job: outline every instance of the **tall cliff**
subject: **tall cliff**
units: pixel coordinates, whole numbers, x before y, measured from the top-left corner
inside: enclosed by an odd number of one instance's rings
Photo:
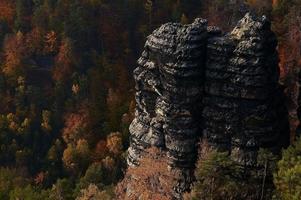
[[[259,18],[247,13],[239,22],[231,33],[224,34],[216,27],[207,27],[207,20],[197,19],[190,25],[183,25],[175,23],[166,23],[152,33],[147,39],[144,51],[138,62],[138,66],[134,72],[134,76],[136,83],[136,109],[135,118],[130,126],[131,140],[128,157],[128,165],[137,167],[142,154],[147,149],[153,146],[157,147],[167,154],[169,167],[182,170],[183,177],[177,188],[179,193],[188,189],[193,179],[192,174],[197,156],[197,149],[200,138],[207,140],[212,147],[222,151],[228,151],[232,158],[242,165],[255,166],[258,148],[268,148],[276,152],[289,143],[289,137],[287,111],[284,104],[283,92],[278,82],[279,76],[277,47],[277,40],[270,27],[270,22],[264,17]]]
[[[170,23],[163,25],[149,36],[145,45],[145,49],[141,57],[138,62],[139,65],[134,72],[136,84],[136,111],[135,118],[130,126],[131,140],[131,146],[129,150],[128,164],[135,165],[139,159],[139,154],[145,149],[151,146],[155,146],[167,150],[170,165],[184,168],[193,166],[196,159],[197,147],[198,138],[201,134],[200,126],[204,79],[204,73],[206,57],[207,23],[205,20],[197,19],[193,24],[184,26],[174,23]]]
[[[257,152],[260,148],[268,148],[275,152],[279,151],[283,147],[289,145],[289,133],[288,114],[284,102],[284,95],[281,87],[278,82],[279,77],[278,56],[276,49],[277,45],[276,35],[271,31],[270,22],[264,17],[258,18],[247,13],[244,18],[239,21],[237,25],[231,33],[224,35],[219,34],[208,38],[207,62],[206,67],[203,118],[203,137],[207,139],[210,144],[223,151],[229,151],[233,159],[244,165],[253,166],[256,164]]]

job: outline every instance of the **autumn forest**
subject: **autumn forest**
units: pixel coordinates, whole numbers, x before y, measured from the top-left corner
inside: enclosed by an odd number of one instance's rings
[[[274,199],[295,200],[301,199],[301,144],[296,133],[298,122],[297,110],[298,104],[298,83],[301,60],[301,0],[295,0],[75,0],[0,0],[0,200],[107,200],[116,198],[116,187],[124,177],[127,169],[126,157],[129,144],[129,126],[134,117],[135,108],[133,71],[141,54],[148,35],[162,24],[168,22],[191,23],[197,17],[208,18],[208,23],[216,25],[227,31],[231,30],[248,11],[267,16],[272,22],[272,29],[276,34],[278,42],[280,81],[284,88],[291,127],[291,146],[283,154],[281,158],[275,158],[264,151],[262,157],[275,161],[269,168],[275,176],[272,195]],[[197,164],[196,184],[191,194],[187,194],[187,199],[202,199],[202,190],[207,187],[206,178],[211,179],[212,171],[217,172],[213,180],[218,180],[213,189],[223,194],[239,192],[239,187],[235,186],[236,181],[220,178],[228,175],[219,168],[226,168],[236,174],[236,168],[231,168],[233,163],[223,154],[213,153]],[[214,168],[201,168],[207,163]],[[224,199],[217,195],[212,200]],[[245,188],[252,187],[245,182]],[[229,195],[229,199],[239,199],[234,197]],[[144,171],[148,171],[146,163]]]

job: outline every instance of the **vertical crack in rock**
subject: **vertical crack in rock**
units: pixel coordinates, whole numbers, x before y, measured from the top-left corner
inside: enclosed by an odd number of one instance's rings
[[[270,27],[270,23],[265,17],[259,18],[247,13],[239,22],[231,33],[224,34],[216,27],[207,27],[207,20],[197,19],[190,25],[183,25],[176,23],[166,23],[152,33],[147,39],[143,53],[134,72],[134,76],[136,83],[136,109],[135,118],[130,126],[131,144],[128,153],[128,165],[137,167],[141,154],[148,148],[154,146],[159,148],[167,153],[169,166],[180,170],[183,176],[175,190],[180,193],[188,189],[193,178],[192,173],[197,156],[197,144],[200,136],[207,140],[211,146],[220,150],[229,152],[233,159],[246,166],[256,166],[258,148],[268,148],[277,153],[289,143],[289,135],[288,114],[284,102],[284,93],[278,82],[279,77],[278,56],[276,49],[277,41],[275,36]]]
[[[230,34],[222,35],[213,35],[209,33],[205,85],[205,91],[203,115],[203,135],[213,147],[225,151],[229,151],[233,159],[244,165],[253,166],[256,164],[257,152],[259,148],[268,148],[275,152],[279,151],[289,143],[289,133],[288,116],[284,101],[284,94],[278,82],[279,77],[278,56],[276,49],[277,43],[276,37],[270,28],[270,23],[265,17],[257,18],[247,13],[244,18],[240,20],[235,28]]]

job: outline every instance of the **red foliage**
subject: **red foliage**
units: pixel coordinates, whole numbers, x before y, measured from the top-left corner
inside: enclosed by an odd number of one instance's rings
[[[96,162],[100,161],[108,155],[108,150],[106,141],[102,140],[100,140],[97,144],[94,151],[93,156],[93,161]]]
[[[47,173],[43,172],[41,172],[37,174],[34,180],[35,184],[38,184],[36,185],[41,184],[45,181],[46,176],[47,178]]]
[[[88,120],[88,116],[86,111],[82,110],[78,111],[80,112],[74,113],[69,113],[64,117],[65,121],[65,126],[63,129],[63,137],[65,142],[67,143],[71,143],[75,144],[79,139],[86,138],[87,134],[85,131],[86,131]]]
[[[0,3],[0,20],[6,21],[11,27],[13,24],[13,22],[15,14],[15,7],[13,2],[9,0],[1,0]]]
[[[24,60],[28,55],[28,50],[25,44],[25,36],[20,32],[16,33],[18,34],[8,36],[4,42],[4,55],[5,57],[4,66],[2,69],[3,73],[8,76],[17,76],[22,74],[25,70],[25,65],[23,64]]]

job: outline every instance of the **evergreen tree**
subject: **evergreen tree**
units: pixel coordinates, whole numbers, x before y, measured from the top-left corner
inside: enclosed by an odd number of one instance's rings
[[[277,193],[281,199],[286,200],[297,200],[301,198],[301,138],[299,138],[296,142],[287,149],[283,151],[282,158],[278,163],[277,166],[278,167],[277,171],[274,175],[274,181],[277,191]]]

